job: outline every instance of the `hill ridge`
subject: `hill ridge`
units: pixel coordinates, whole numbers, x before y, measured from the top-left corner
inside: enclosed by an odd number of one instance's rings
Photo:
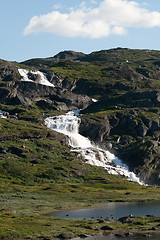
[[[160,51],[156,50],[146,50],[122,48],[103,50],[94,52],[87,54],[71,51],[63,51],[50,58],[32,59],[19,63],[0,60],[0,109],[5,111],[12,115],[16,115],[21,120],[43,123],[43,119],[47,116],[60,114],[73,109],[83,109],[82,122],[80,126],[81,133],[100,144],[103,144],[128,164],[129,168],[142,178],[146,183],[160,185],[159,171],[160,163],[160,135],[159,116],[160,112],[159,108],[160,104]],[[22,68],[31,71],[39,71],[44,74],[49,82],[55,86],[53,87],[41,85],[36,82],[23,82],[18,70]],[[93,103],[92,99],[99,100]],[[35,79],[39,78],[37,73],[35,77]]]

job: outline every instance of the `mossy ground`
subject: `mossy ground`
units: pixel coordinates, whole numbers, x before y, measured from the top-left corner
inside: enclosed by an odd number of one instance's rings
[[[159,188],[151,186],[141,186],[136,183],[128,181],[122,176],[109,175],[104,169],[85,164],[81,158],[75,153],[71,153],[69,148],[65,145],[65,140],[61,135],[50,130],[36,123],[42,123],[44,117],[54,114],[61,114],[53,109],[43,109],[32,102],[32,106],[26,107],[19,105],[8,105],[1,101],[0,108],[12,114],[17,113],[20,120],[0,119],[0,190],[0,239],[52,239],[62,233],[70,234],[70,236],[78,236],[82,234],[97,234],[105,223],[99,223],[93,220],[81,220],[65,219],[47,216],[46,213],[69,208],[78,208],[91,207],[96,203],[100,203],[114,201],[149,201],[160,200],[160,192]],[[86,112],[93,114],[86,117],[95,124],[103,123],[105,114],[109,117],[114,116],[119,113],[124,113],[132,109],[125,104],[123,96],[132,88],[136,91],[155,90],[159,90],[159,61],[160,51],[146,51],[122,49],[116,50],[102,51],[88,55],[86,58],[79,62],[67,61],[62,61],[49,66],[45,69],[46,73],[52,74],[53,73],[65,79],[68,86],[76,79],[80,82],[81,92],[102,100],[87,109]],[[153,232],[153,228],[160,232],[160,218],[150,217],[139,217],[133,218],[132,223],[123,224],[119,222],[115,221],[107,223],[117,231]],[[152,119],[156,118],[155,109],[143,108],[140,113]],[[123,83],[127,89],[120,89],[113,85],[117,83]],[[11,82],[8,79],[5,83],[1,80],[1,87],[4,88]],[[25,66],[16,63],[16,65],[25,68]],[[78,85],[74,92],[79,92]],[[19,80],[17,76],[14,76],[15,81]],[[135,142],[134,149],[138,148]],[[0,64],[6,64],[2,60]],[[117,105],[119,109],[115,108]]]
[[[160,200],[160,194],[159,188],[150,186],[146,187],[133,182],[128,181],[122,176],[109,175],[105,169],[85,164],[81,158],[76,153],[70,152],[70,150],[65,144],[66,139],[61,135],[52,131],[41,125],[22,120],[0,119],[1,126],[0,133],[0,137],[1,141],[0,146],[0,181],[1,185],[0,190],[0,238],[3,239],[27,239],[47,238],[51,239],[62,233],[67,233],[73,236],[78,236],[82,234],[98,234],[100,227],[104,224],[99,224],[95,221],[89,220],[80,220],[62,219],[44,215],[47,213],[69,208],[74,208],[91,207],[96,203],[100,203],[114,201],[141,201]],[[118,229],[125,228],[117,223],[111,223]]]
[[[132,223],[125,224],[115,221],[111,222],[99,223],[95,220],[89,220],[85,219],[81,220],[66,219],[54,217],[46,214],[50,212],[56,211],[69,208],[79,208],[90,207],[97,203],[112,201],[132,201],[157,200],[160,196],[159,188],[149,187],[143,187],[128,181],[126,185],[124,181],[117,179],[117,187],[116,182],[112,181],[107,185],[100,182],[95,184],[93,182],[89,184],[44,184],[33,186],[25,186],[12,184],[12,185],[7,184],[1,186],[0,193],[0,239],[39,239],[37,238],[46,239],[51,239],[58,236],[63,233],[68,234],[71,236],[79,236],[83,234],[98,234],[102,226],[108,225],[114,228],[114,232],[145,232],[152,231],[153,226],[158,231],[160,231],[160,218],[152,217],[141,217],[133,218]]]
[[[99,223],[94,220],[82,220],[62,219],[51,217],[49,218],[45,216],[32,216],[34,215],[26,216],[21,216],[19,217],[14,214],[10,215],[5,215],[1,216],[1,222],[3,226],[0,233],[0,239],[53,239],[57,238],[61,234],[66,234],[71,237],[81,236],[86,235],[94,235],[99,233],[100,231],[106,233],[106,231],[99,230],[107,224],[107,225],[113,228],[119,230],[107,231],[108,233],[112,232],[113,233],[119,233],[123,234],[128,232],[139,233],[145,233],[143,232],[151,233],[156,232],[151,229],[155,228],[159,229],[160,218],[152,218],[142,217],[134,218],[132,224],[123,224],[116,221],[103,223]]]
[[[127,83],[126,87],[127,86],[135,89],[139,89],[143,90],[152,88],[153,89],[159,89],[160,85],[159,84],[159,55],[160,55],[159,51],[155,51],[123,49],[114,49],[112,50],[95,52],[90,54],[82,59],[78,62],[63,60],[57,63],[53,62],[51,66],[49,66],[47,70],[51,73],[53,72],[60,76],[65,77],[66,81],[70,82],[75,79],[85,79],[84,83],[88,88],[89,91],[86,90],[89,95],[93,94],[93,89],[97,87],[97,91],[101,89],[101,91],[99,91],[99,95],[104,95],[104,91],[113,96],[116,92],[116,88],[113,89],[111,86],[118,82],[123,83]],[[121,96],[121,92],[120,90],[118,95]],[[134,74],[134,80],[131,78]]]

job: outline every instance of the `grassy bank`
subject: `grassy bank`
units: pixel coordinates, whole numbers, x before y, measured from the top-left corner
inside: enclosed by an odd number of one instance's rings
[[[88,181],[88,183],[66,184],[52,183],[33,186],[29,186],[10,184],[1,185],[0,192],[0,239],[51,239],[65,233],[69,236],[79,236],[85,234],[98,234],[102,227],[107,224],[114,229],[113,232],[128,232],[126,231],[140,232],[153,231],[153,227],[156,231],[160,231],[160,218],[152,217],[143,217],[133,218],[131,223],[123,223],[115,221],[108,222],[106,221],[99,223],[99,221],[93,220],[88,220],[84,219],[82,220],[64,219],[45,215],[47,213],[64,209],[73,208],[91,207],[96,203],[115,201],[143,201],[160,200],[160,193],[159,188],[151,187],[144,187],[132,182],[125,181],[118,177],[109,175],[108,183],[104,182],[103,184],[100,180],[95,183],[93,179]]]
[[[18,217],[14,215],[6,216],[1,217],[1,221],[2,225],[0,235],[0,239],[55,239],[62,237],[63,240],[65,235],[66,239],[77,236],[94,235],[100,232],[107,233],[118,233],[122,235],[129,233],[151,233],[156,232],[152,229],[156,228],[158,230],[160,230],[159,226],[160,218],[138,217],[133,219],[132,223],[124,224],[117,221],[108,222],[100,223],[98,221],[90,220],[80,220],[64,219],[54,218],[56,217],[49,218],[45,216],[34,216],[32,215],[28,216],[24,216]],[[103,231],[104,226],[108,226],[112,228],[112,231]]]
[[[160,199],[160,189],[152,186],[141,186],[137,183],[127,181],[125,177],[121,176],[109,175],[105,169],[86,164],[82,158],[76,153],[71,152],[67,145],[67,141],[65,137],[46,128],[38,124],[20,120],[4,119],[0,119],[0,180],[0,239],[53,239],[62,235],[70,237],[79,236],[86,234],[96,234],[103,230],[102,227],[108,225],[114,229],[114,232],[140,231],[144,232],[149,231],[159,231],[160,218],[154,218],[144,217],[132,219],[132,223],[123,223],[115,221],[109,222],[105,221],[101,222],[94,220],[84,220],[63,219],[45,215],[48,213],[64,209],[73,208],[92,207],[95,203],[99,203],[115,201],[155,201]]]

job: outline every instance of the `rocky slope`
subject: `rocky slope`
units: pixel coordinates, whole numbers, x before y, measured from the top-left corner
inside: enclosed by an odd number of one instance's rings
[[[114,153],[128,164],[131,170],[138,174],[146,183],[160,185],[160,129],[159,125],[160,101],[160,52],[148,50],[135,50],[118,48],[116,49],[106,50],[92,53],[88,55],[71,51],[65,51],[60,53],[53,57],[44,59],[32,59],[21,63],[0,61],[0,109],[9,112],[10,115],[16,115],[20,119],[37,122],[41,122],[45,116],[57,114],[74,109],[83,109],[82,121],[80,127],[80,132],[91,139],[107,148]],[[38,72],[34,73],[32,71],[40,71],[45,74],[48,80],[54,87],[49,86],[39,83],[40,76]],[[27,78],[32,81],[25,81],[20,74],[18,69],[27,69],[29,72]],[[97,103],[94,99],[98,99]]]

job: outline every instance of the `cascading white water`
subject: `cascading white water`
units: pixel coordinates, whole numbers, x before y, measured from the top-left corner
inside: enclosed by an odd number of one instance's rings
[[[46,118],[45,121],[45,125],[49,128],[56,131],[68,136],[69,138],[69,144],[72,148],[72,152],[73,151],[79,152],[82,156],[87,162],[88,163],[92,165],[104,167],[108,172],[110,174],[114,174],[118,175],[118,174],[126,176],[127,178],[140,184],[142,184],[139,179],[134,173],[129,171],[128,167],[119,159],[113,154],[108,151],[104,150],[101,148],[92,143],[89,139],[79,134],[79,130],[80,118],[76,115],[80,112],[78,111],[71,111],[64,115]]]
[[[28,77],[30,76],[28,76],[30,72],[31,74],[35,75],[39,75],[40,77],[38,83],[39,84],[51,87],[54,87],[54,85],[50,82],[48,80],[44,74],[45,73],[43,73],[39,71],[30,71],[26,69],[18,69],[20,76],[21,74],[22,80],[22,81],[33,82],[34,82],[34,80]]]

